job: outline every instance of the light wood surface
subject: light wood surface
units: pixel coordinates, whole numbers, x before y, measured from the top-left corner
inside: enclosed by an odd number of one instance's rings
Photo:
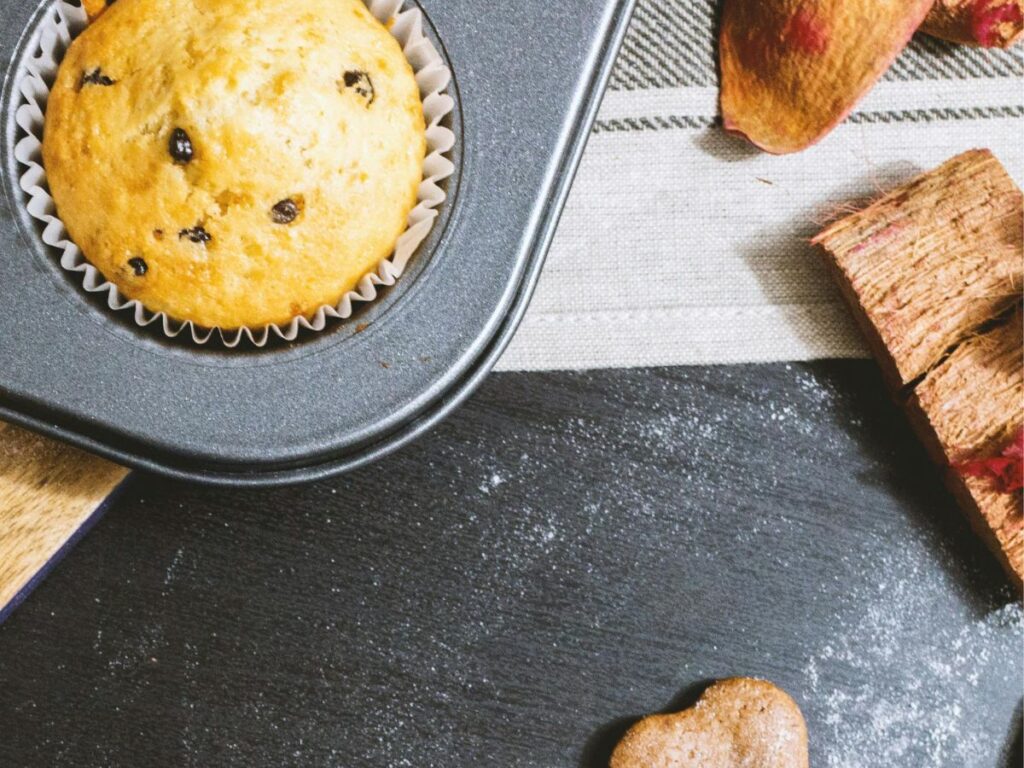
[[[74,449],[0,422],[0,616],[9,604],[19,596],[35,575],[43,569],[127,475],[126,469]]]

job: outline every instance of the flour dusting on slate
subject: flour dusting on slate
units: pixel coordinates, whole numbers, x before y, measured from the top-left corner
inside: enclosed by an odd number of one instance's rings
[[[11,724],[0,746],[46,765],[141,765],[158,753],[177,765],[398,767],[607,768],[611,748],[628,724],[647,712],[685,708],[710,680],[742,674],[774,680],[797,699],[809,722],[812,765],[823,768],[1000,768],[1020,700],[1022,619],[997,565],[969,530],[869,363],[495,376],[450,422],[378,465],[310,487],[230,493],[139,478],[97,530],[0,632],[0,721]]]
[[[827,755],[828,768],[861,768],[866,765],[905,765],[924,755],[928,765],[988,768],[1000,750],[990,742],[989,724],[977,715],[984,710],[988,690],[980,682],[1000,677],[1008,686],[1019,682],[1019,671],[1006,661],[1020,652],[1023,623],[1021,605],[1013,602],[959,628],[929,626],[923,638],[919,633],[921,617],[928,614],[923,603],[931,598],[926,563],[910,561],[905,576],[881,578],[875,594],[858,595],[872,607],[822,643],[816,653],[810,656],[803,670],[806,683],[805,695],[823,714],[824,727],[816,736]],[[822,669],[842,670],[843,685],[823,678]],[[903,563],[889,572],[903,571]]]

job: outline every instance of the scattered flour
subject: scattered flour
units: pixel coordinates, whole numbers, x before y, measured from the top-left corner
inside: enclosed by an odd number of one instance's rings
[[[1024,627],[1024,613],[1019,603],[1010,603],[958,629],[920,626],[921,601],[928,599],[928,589],[922,589],[921,574],[904,579],[881,582],[878,595],[863,614],[821,645],[808,659],[803,669],[806,703],[817,710],[827,729],[815,735],[829,768],[855,768],[913,765],[989,768],[1005,745],[991,743],[989,724],[979,722],[975,712],[983,709],[985,693],[978,681],[1002,678],[1006,683],[1019,674],[1005,660],[1020,654]]]
[[[496,472],[492,472],[489,477],[484,482],[479,485],[479,489],[482,494],[489,495],[494,490],[498,488],[506,482],[506,479]]]
[[[184,553],[183,549],[178,548],[165,572],[164,585],[169,587],[173,582],[175,578],[176,572],[180,565]]]

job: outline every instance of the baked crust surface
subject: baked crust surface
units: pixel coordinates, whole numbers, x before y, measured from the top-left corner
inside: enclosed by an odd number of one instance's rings
[[[70,45],[47,106],[43,154],[48,182],[60,216],[85,257],[127,296],[179,320],[225,329],[287,322],[334,303],[391,254],[417,198],[426,148],[423,109],[414,74],[396,39],[371,15],[361,0],[118,0]]]

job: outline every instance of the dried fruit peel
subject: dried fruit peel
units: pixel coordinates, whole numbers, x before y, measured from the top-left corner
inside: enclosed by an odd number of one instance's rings
[[[984,47],[1007,48],[1024,37],[1024,0],[938,0],[920,29],[927,34],[954,42],[979,45]]]
[[[763,150],[777,154],[797,152],[817,142],[847,115],[903,49],[930,10],[933,0],[727,0],[723,13],[720,49],[722,77],[722,112],[726,130],[742,134]]]

